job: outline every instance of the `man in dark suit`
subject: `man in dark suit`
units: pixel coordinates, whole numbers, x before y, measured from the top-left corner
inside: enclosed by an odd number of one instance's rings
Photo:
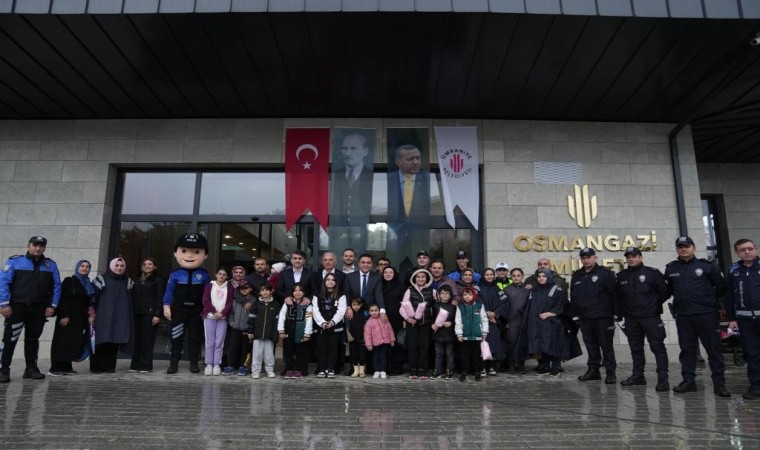
[[[366,251],[368,235],[367,226],[371,210],[373,178],[373,173],[370,147],[371,143],[365,135],[357,133],[351,133],[344,136],[340,149],[342,160],[342,166],[333,171],[331,182],[330,217],[329,229],[330,247],[336,249],[351,247],[357,249],[360,253]]]
[[[291,300],[293,287],[297,281],[303,284],[307,292],[304,298],[304,303],[311,300],[313,285],[312,277],[316,274],[312,271],[305,267],[306,255],[302,250],[294,250],[290,259],[292,266],[281,273],[277,283],[275,294],[277,299],[281,302]]]
[[[316,272],[312,278],[312,295],[319,295],[326,275],[331,273],[335,275],[339,287],[342,287],[345,281],[346,274],[336,268],[337,260],[336,254],[332,252],[325,252],[322,256],[322,266],[320,270]]]
[[[366,308],[373,303],[379,305],[382,320],[388,320],[385,311],[385,303],[383,295],[383,288],[382,277],[375,271],[373,271],[373,260],[371,255],[367,254],[361,254],[359,261],[359,270],[348,274],[343,285],[343,291],[349,303],[353,298],[360,297],[364,299]],[[354,313],[347,308],[346,313],[346,317],[350,320]]]
[[[399,171],[388,173],[388,221],[391,232],[388,238],[388,255],[391,260],[398,261],[400,270],[410,267],[415,256],[414,248],[425,248],[429,245],[430,209],[430,173],[420,171],[422,159],[421,152],[416,146],[409,144],[398,146],[394,153],[394,159]]]

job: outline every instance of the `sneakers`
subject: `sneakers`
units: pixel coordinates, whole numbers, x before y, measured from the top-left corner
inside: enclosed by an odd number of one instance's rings
[[[416,380],[418,379],[417,370],[415,369],[411,369],[410,372],[409,379],[412,380]]]
[[[552,377],[556,377],[555,378],[560,376],[560,372],[559,368],[555,368],[551,369],[549,374],[551,378]]]
[[[386,379],[387,377],[387,373],[385,371],[381,371],[383,372],[380,372],[380,378],[382,379]]]
[[[291,378],[294,379],[301,379],[303,378],[303,374],[299,371],[293,371],[292,374]]]
[[[426,371],[422,371],[419,375],[419,380],[428,380],[429,378],[429,377]]]
[[[213,366],[207,364],[204,370],[204,376],[211,376],[213,373]]]
[[[328,370],[326,374],[327,378],[332,379],[336,378],[335,377],[335,373],[334,370]]]
[[[234,374],[234,372],[235,372],[233,368],[229,366],[227,366],[222,370],[221,375],[225,376],[229,376]]]
[[[37,367],[30,367],[26,368],[21,378],[37,380],[41,380],[45,378],[45,375],[41,373]]]
[[[128,373],[137,373],[139,372],[138,369],[134,369],[130,368],[129,370],[128,368]]]
[[[625,386],[646,385],[646,381],[645,377],[632,375],[632,376],[620,382],[621,386]]]
[[[64,372],[60,371],[49,371],[48,370],[47,375],[55,377],[65,376]]]
[[[465,382],[467,379],[467,378],[466,374],[462,373],[459,378],[460,383],[461,382]]]
[[[578,377],[578,380],[581,381],[597,380],[601,380],[601,376],[598,368],[594,369],[593,368],[589,368],[585,374]]]
[[[549,373],[549,369],[544,366],[539,366],[535,369],[535,373],[538,375],[543,375]]]
[[[696,392],[697,391],[697,387],[695,382],[693,381],[682,381],[680,384],[673,388],[673,392],[678,393]]]
[[[237,376],[245,376],[249,374],[249,372],[247,368],[243,366],[241,366],[238,370]]]
[[[446,379],[450,379],[449,380],[453,378],[453,375],[451,371],[447,371],[446,375]]]
[[[138,371],[140,372],[139,373],[143,374],[150,373],[153,371],[149,369],[142,369]],[[67,374],[68,376],[68,373],[64,373]]]
[[[213,366],[212,375],[215,376],[219,376],[221,373],[221,367],[219,366]]]
[[[487,373],[488,373],[489,376],[495,376],[497,375],[497,371],[493,368],[490,368]]]
[[[286,373],[284,375],[284,379],[293,379],[294,377],[294,372],[292,371],[286,371]]]
[[[324,371],[319,371],[317,374],[317,378],[325,378],[327,377],[327,373]]]
[[[435,370],[431,378],[433,379],[437,379],[441,378],[441,373],[437,370]]]
[[[275,372],[273,371],[268,371],[267,373],[267,377],[270,378],[275,378],[276,376]]]
[[[260,379],[260,372],[257,371],[252,374],[252,378],[255,379]]]
[[[375,379],[379,379],[381,375],[381,372],[377,371],[375,371],[373,375],[374,380]]]

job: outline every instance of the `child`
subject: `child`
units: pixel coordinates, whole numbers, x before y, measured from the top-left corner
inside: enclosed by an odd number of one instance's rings
[[[408,355],[410,370],[410,379],[428,380],[428,354],[431,331],[430,325],[435,321],[432,311],[436,293],[431,287],[432,275],[426,269],[417,269],[410,278],[411,286],[405,292],[399,312],[406,322]]]
[[[475,373],[475,381],[480,381],[481,376],[482,364],[480,344],[486,337],[488,333],[488,318],[484,306],[477,297],[477,291],[471,287],[465,287],[461,293],[463,301],[457,306],[455,322],[455,331],[458,339],[461,344],[460,349],[462,371],[459,380],[465,382],[472,363]]]
[[[258,301],[254,303],[248,320],[249,328],[249,339],[253,339],[252,362],[252,379],[259,379],[261,370],[262,358],[264,363],[267,377],[271,378],[275,377],[274,367],[275,363],[274,346],[277,336],[278,313],[280,312],[280,305],[272,298],[273,288],[266,282],[260,286],[259,297]]]
[[[279,333],[279,337],[283,342],[283,356],[286,368],[285,379],[301,379],[308,369],[308,344],[313,326],[312,311],[312,305],[303,306],[300,304],[305,295],[306,287],[300,282],[294,284],[292,294],[293,301],[289,304],[285,303],[281,308],[279,315],[277,328]]]
[[[357,297],[351,300],[351,308],[353,312],[352,318],[346,322],[347,330],[347,338],[349,346],[349,354],[354,370],[351,376],[365,378],[365,367],[367,359],[367,350],[365,346],[364,335],[364,329],[368,314],[364,309],[364,301],[361,297]]]
[[[372,304],[369,309],[370,318],[367,321],[364,328],[364,343],[369,351],[372,351],[374,372],[373,378],[387,378],[388,353],[390,348],[395,345],[395,334],[389,321],[382,320],[379,316],[380,312],[378,305]]]
[[[346,297],[340,294],[336,274],[329,273],[325,276],[319,297],[314,295],[312,303],[315,306],[313,310],[314,320],[317,327],[317,342],[319,366],[317,377],[322,378],[335,378],[335,369],[337,358],[339,338],[344,328],[343,320],[346,310]]]
[[[454,351],[455,329],[454,325],[456,314],[456,306],[451,303],[453,295],[452,288],[448,285],[440,285],[438,292],[438,304],[434,306],[434,313],[436,317],[436,322],[431,326],[433,333],[432,338],[435,344],[435,371],[432,378],[444,377],[451,380],[454,367]],[[443,370],[443,365],[444,355],[446,358],[446,371]]]
[[[232,308],[228,318],[229,327],[225,341],[225,347],[227,355],[227,365],[222,372],[222,375],[228,376],[236,373],[240,376],[247,375],[248,371],[244,366],[244,361],[248,352],[250,345],[246,335],[248,329],[249,313],[247,309],[247,305],[253,305],[256,299],[252,292],[252,287],[246,280],[242,280],[239,284],[234,296],[234,300]]]
[[[203,308],[201,314],[203,319],[205,334],[205,359],[206,367],[203,375],[221,375],[221,361],[223,346],[227,329],[227,318],[233,305],[235,289],[227,280],[228,276],[226,269],[221,268],[216,271],[215,280],[205,286],[202,299]]]

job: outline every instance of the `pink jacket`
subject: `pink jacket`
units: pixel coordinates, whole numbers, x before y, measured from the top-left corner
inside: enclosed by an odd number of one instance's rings
[[[373,347],[385,344],[395,343],[395,334],[391,326],[390,322],[384,321],[379,318],[370,317],[367,321],[364,328],[364,342],[367,347]]]

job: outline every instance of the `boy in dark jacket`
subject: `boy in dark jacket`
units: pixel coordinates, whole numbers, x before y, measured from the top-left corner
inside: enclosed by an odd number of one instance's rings
[[[454,367],[454,344],[455,336],[454,327],[456,312],[456,306],[451,303],[453,295],[450,285],[440,285],[438,292],[438,302],[433,309],[436,319],[435,323],[431,327],[433,331],[432,338],[435,344],[435,371],[432,378],[439,378],[444,377],[451,380]],[[443,363],[444,355],[446,358],[446,371],[443,370]]]
[[[249,339],[253,339],[252,364],[252,379],[260,379],[262,358],[264,363],[264,368],[269,378],[275,378],[274,366],[275,362],[274,351],[274,345],[278,337],[277,328],[280,305],[273,297],[273,289],[267,282],[260,285],[259,298],[253,305],[250,312],[248,322],[249,329],[248,333]]]
[[[346,321],[346,336],[349,346],[349,354],[354,370],[351,376],[365,378],[365,368],[367,361],[367,352],[364,341],[364,327],[367,320],[368,314],[364,307],[364,300],[360,297],[352,298],[350,307],[353,311],[353,315],[351,319]]]

